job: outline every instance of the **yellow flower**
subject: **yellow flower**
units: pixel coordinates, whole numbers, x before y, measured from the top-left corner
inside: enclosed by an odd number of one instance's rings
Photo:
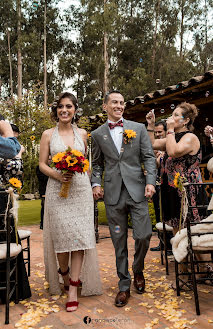
[[[55,163],[57,163],[61,161],[65,154],[65,152],[60,152],[58,153],[52,157],[52,161]]]
[[[16,178],[11,178],[10,180],[9,178],[9,183],[15,187],[20,188],[22,187],[22,185],[21,181]]]
[[[173,182],[175,187],[177,188],[179,184],[180,174],[178,171],[175,175],[174,180]]]
[[[77,157],[80,157],[84,155],[79,151],[77,150],[72,150],[72,154]]]
[[[84,163],[83,172],[84,172],[88,171],[89,167],[89,162],[86,158],[83,162]]]
[[[30,137],[31,141],[34,141],[35,140],[35,136],[33,135],[31,136]]]
[[[127,130],[123,131],[125,132],[128,138],[136,138],[136,132],[132,130]]]
[[[68,167],[71,167],[75,165],[78,161],[76,158],[69,156],[66,158],[66,162],[68,163]]]
[[[87,134],[88,138],[92,135],[90,133]]]

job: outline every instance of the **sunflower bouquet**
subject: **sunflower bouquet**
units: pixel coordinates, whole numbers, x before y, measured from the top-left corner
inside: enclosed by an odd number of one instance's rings
[[[187,181],[187,179],[178,172],[176,172],[175,175],[173,182],[174,183],[174,187],[178,189],[181,193],[183,191],[184,187],[184,183],[188,182]]]
[[[188,202],[186,190],[184,185],[188,182],[187,181],[186,177],[185,177],[178,172],[176,172],[175,175],[173,182],[175,188],[177,188],[179,192],[180,190],[181,196],[180,212],[179,225],[179,233],[181,228],[182,222],[182,216],[183,218],[183,222],[185,222],[188,211]]]
[[[80,151],[72,149],[69,146],[66,151],[57,153],[57,154],[53,156],[51,165],[49,166],[51,167],[61,171],[62,174],[71,173],[71,174],[80,173],[85,173],[89,168],[89,162]],[[69,191],[71,183],[71,181],[67,181],[69,182],[63,182],[61,188],[59,195],[60,197],[67,198],[68,196]]]

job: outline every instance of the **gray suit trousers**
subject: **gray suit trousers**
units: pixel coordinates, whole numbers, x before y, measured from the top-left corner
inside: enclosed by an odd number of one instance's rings
[[[135,241],[135,250],[134,259],[132,267],[134,273],[140,273],[144,268],[144,259],[146,255],[152,233],[152,228],[148,210],[148,202],[144,201],[136,203],[130,196],[124,184],[122,184],[121,192],[119,200],[116,205],[106,205],[106,212],[113,244],[115,249],[117,273],[120,280],[119,283],[119,291],[125,291],[130,289],[131,281],[131,277],[128,268],[128,250],[127,246],[128,230],[128,214],[130,214],[133,228],[133,238]]]

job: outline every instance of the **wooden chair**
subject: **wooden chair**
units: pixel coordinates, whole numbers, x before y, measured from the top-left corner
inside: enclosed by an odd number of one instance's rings
[[[166,275],[169,275],[168,256],[168,251],[171,251],[168,249],[167,242],[167,237],[166,237],[168,233],[173,231],[173,228],[165,223],[164,219],[163,221],[156,224],[155,226],[157,230],[158,236],[160,243],[161,262],[162,265],[164,265],[164,259],[165,261]]]
[[[24,248],[22,245],[22,249],[24,257],[24,261],[25,265],[28,265],[28,271],[27,269],[28,278],[30,275],[30,237],[32,233],[31,231],[27,230],[25,230],[19,229],[18,232],[19,237],[22,243],[25,239],[26,241],[26,245]]]
[[[11,233],[12,229],[11,222],[13,216],[10,213],[8,209],[5,214],[0,215],[3,220],[5,224],[1,226],[0,232],[1,236],[0,249],[0,264],[5,264],[5,267],[0,271],[4,273],[5,278],[3,279],[3,275],[1,274],[0,286],[0,290],[6,290],[6,299],[5,320],[5,324],[9,324],[9,305],[10,299],[15,291],[15,302],[17,305],[18,301],[18,280],[17,261],[17,257],[22,249],[21,244],[11,243]],[[0,191],[0,194],[8,197],[7,192]],[[11,278],[14,273],[15,278]],[[6,273],[4,272],[6,268]]]
[[[194,292],[194,297],[196,310],[196,314],[200,316],[200,310],[198,294],[197,283],[199,282],[201,283],[209,279],[213,285],[213,272],[203,271],[199,265],[212,264],[213,262],[213,246],[209,245],[204,248],[199,244],[195,246],[193,242],[194,237],[199,237],[206,236],[211,239],[211,234],[213,242],[213,229],[200,232],[195,232],[195,229],[191,229],[197,224],[201,225],[200,228],[207,224],[213,224],[213,221],[203,222],[191,222],[188,217],[186,221],[187,225],[187,236],[188,246],[187,250],[188,252],[187,256],[185,260],[179,263],[175,258],[175,266],[176,282],[177,296],[180,296],[180,290],[186,287]],[[185,186],[188,192],[189,186],[193,185],[201,190],[205,193],[207,189],[213,190],[213,182],[209,183],[192,183]],[[201,210],[201,209],[207,211],[208,204],[203,201],[207,198],[204,195],[201,203],[196,206],[189,206],[189,209],[197,208]],[[208,254],[211,256],[209,260],[198,260],[198,256],[197,258],[196,255],[203,255]],[[185,265],[186,269],[182,272],[180,270],[180,264]],[[201,278],[198,278],[197,275],[205,275]],[[208,277],[211,272],[211,278]],[[208,215],[206,213],[206,218]],[[186,280],[183,279],[186,277]],[[179,234],[179,232],[176,233]]]

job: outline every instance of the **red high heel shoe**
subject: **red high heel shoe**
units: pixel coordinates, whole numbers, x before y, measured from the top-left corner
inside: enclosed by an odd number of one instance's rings
[[[74,301],[70,301],[72,302],[67,302],[66,305],[66,311],[68,312],[72,312],[77,310],[77,308],[74,310],[68,310],[69,307],[78,307],[79,303],[80,302]],[[81,281],[80,280],[76,281],[72,281],[70,278],[69,283],[70,281],[70,285],[77,287],[79,287],[81,283]]]
[[[58,273],[62,275],[62,277],[67,275],[68,273],[69,275],[69,270],[70,270],[68,266],[68,269],[64,272],[63,273],[59,267],[58,272]],[[64,285],[64,287],[65,291],[69,291],[69,285],[67,286],[68,285]]]

